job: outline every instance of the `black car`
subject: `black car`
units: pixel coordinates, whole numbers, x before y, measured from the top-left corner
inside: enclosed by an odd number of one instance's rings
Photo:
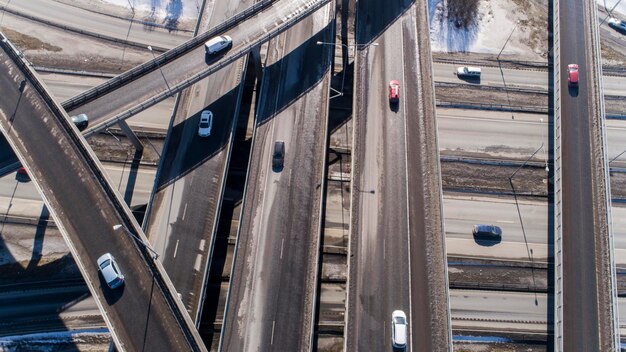
[[[278,140],[279,141],[275,141],[274,148],[274,150],[272,158],[272,166],[273,170],[277,172],[283,170],[285,151],[285,145],[284,141]]]
[[[620,20],[614,18],[610,18],[608,22],[608,25],[614,29],[622,33],[622,34],[626,34],[626,21]]]
[[[491,237],[500,238],[502,234],[502,231],[500,227],[493,225],[492,225],[477,224],[473,226],[473,230],[472,232],[474,236],[483,237]]]
[[[85,114],[80,114],[75,116],[71,116],[71,120],[80,131],[82,131],[86,128],[87,128],[89,120],[88,121],[88,116]]]

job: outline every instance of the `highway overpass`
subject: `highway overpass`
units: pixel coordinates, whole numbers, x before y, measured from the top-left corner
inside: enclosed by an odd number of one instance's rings
[[[354,98],[351,207],[348,286],[345,340],[345,351],[392,351],[390,322],[392,312],[400,308],[407,314],[409,330],[408,349],[414,351],[448,351],[452,349],[447,292],[448,288],[441,202],[441,188],[434,94],[426,3],[405,0],[379,1],[368,0],[357,2],[356,38],[357,48]],[[395,79],[401,83],[399,106],[390,105],[387,93],[388,82]]]
[[[606,145],[606,128],[604,124],[604,107],[602,87],[600,47],[598,31],[596,3],[583,1],[554,1],[554,171],[555,261],[556,265],[555,290],[555,351],[615,351],[618,347],[617,298],[613,263],[609,181]],[[579,64],[580,82],[578,87],[568,87],[567,65],[572,63]]]
[[[113,189],[99,162],[68,117],[38,81],[33,70],[8,41],[2,36],[0,59],[0,85],[4,94],[0,104],[0,128],[22,163],[27,166],[28,171],[66,240],[77,263],[103,315],[116,344],[121,350],[157,350],[165,348],[173,351],[205,351],[203,343],[184,309],[161,265],[146,248],[123,231],[113,229],[119,223],[140,238],[145,238],[119,193]],[[96,259],[108,251],[117,258],[126,279],[125,286],[111,291],[98,273]]]

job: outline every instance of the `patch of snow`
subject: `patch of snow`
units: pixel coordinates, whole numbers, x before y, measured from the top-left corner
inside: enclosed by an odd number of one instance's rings
[[[626,1],[614,0],[597,0],[597,4],[607,9],[607,11],[613,9],[612,14],[619,19],[623,19],[622,20],[626,19]]]
[[[523,36],[523,31],[519,27],[513,32],[519,19],[514,17],[522,15],[511,10],[513,3],[505,0],[499,1],[479,1],[476,17],[465,27],[459,27],[448,17],[447,0],[429,0],[429,6],[431,42],[433,52],[468,52],[494,54],[498,54],[504,46],[503,54],[520,54],[527,53],[529,49],[525,46],[519,44],[518,38]],[[507,40],[513,31],[511,39],[508,43]]]
[[[31,343],[44,343],[48,344],[61,343],[67,343],[75,340],[75,339],[84,337],[108,334],[108,330],[103,328],[98,329],[90,329],[69,331],[65,331],[45,333],[40,333],[8,336],[0,337],[0,350],[5,351],[5,348],[10,348],[18,343],[30,342]]]
[[[159,18],[165,18],[169,16],[180,16],[181,19],[189,19],[193,20],[197,19],[198,13],[202,0],[102,0],[105,2],[127,8],[133,7],[136,12],[141,12],[154,13]]]

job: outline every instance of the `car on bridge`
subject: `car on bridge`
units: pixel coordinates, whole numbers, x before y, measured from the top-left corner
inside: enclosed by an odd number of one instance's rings
[[[114,257],[110,253],[106,253],[98,258],[97,262],[99,271],[101,272],[108,286],[112,289],[114,289],[120,286],[124,283],[124,277],[119,268]]]
[[[213,119],[213,115],[211,111],[207,110],[204,110],[201,114],[201,115],[198,126],[198,135],[201,137],[206,137],[210,136],[211,132]]]
[[[502,230],[500,227],[493,225],[475,224],[473,228],[472,232],[474,236],[481,237],[485,237],[500,238],[502,234]]]
[[[577,64],[569,64],[568,67],[568,85],[571,87],[577,87],[579,82],[579,68]]]
[[[213,55],[231,46],[232,44],[232,40],[230,36],[225,35],[221,36],[213,37],[205,43],[205,50],[207,55]]]
[[[72,121],[79,130],[79,131],[83,131],[88,126],[89,120],[87,115],[83,113],[84,114],[79,114],[74,116],[70,116]]]
[[[405,348],[407,343],[407,321],[406,314],[401,310],[397,310],[392,313],[392,344],[394,348]]]
[[[272,167],[273,171],[277,172],[282,171],[282,170],[284,166],[285,146],[285,142],[281,140],[276,140],[274,146],[274,151],[272,157]]]
[[[389,100],[390,104],[397,104],[399,101],[400,89],[400,85],[398,81],[397,80],[393,80],[389,82]]]

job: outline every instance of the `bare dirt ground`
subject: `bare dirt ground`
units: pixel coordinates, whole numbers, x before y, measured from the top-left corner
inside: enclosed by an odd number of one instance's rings
[[[9,13],[4,13],[1,29],[11,41],[15,43],[18,49],[22,51],[30,62],[37,66],[66,69],[116,73],[120,73],[153,58],[148,50],[140,50],[97,40],[90,37],[84,36],[43,25],[39,23],[14,16]]]
[[[521,343],[492,343],[492,344],[477,342],[454,342],[453,351],[456,352],[542,352],[547,351],[547,347],[545,345]]]
[[[442,181],[443,189],[447,191],[458,190],[495,193],[512,194],[513,190],[509,181],[509,177],[513,174],[518,167],[480,165],[457,162],[442,162]],[[526,167],[519,170],[513,179],[513,184],[518,195],[530,195],[547,197],[547,173],[543,167]]]

